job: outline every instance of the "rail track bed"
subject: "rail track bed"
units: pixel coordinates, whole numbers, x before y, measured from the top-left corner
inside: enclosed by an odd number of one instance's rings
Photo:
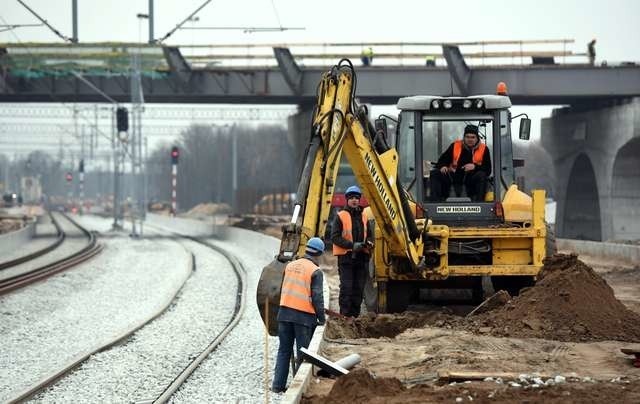
[[[0,264],[0,294],[4,294],[28,285],[62,271],[73,267],[89,259],[99,253],[102,249],[102,245],[98,244],[95,234],[84,228],[69,216],[61,213],[49,213],[52,222],[56,229],[57,235],[54,241],[45,247],[15,259]]]
[[[161,303],[156,303],[153,310],[146,310],[146,316],[135,315],[136,319],[107,338],[108,324],[101,332],[100,342],[64,358],[55,360],[57,364],[31,378],[31,383],[8,387],[14,393],[0,400],[22,400],[29,397],[36,401],[57,402],[72,400],[93,400],[113,402],[193,402],[195,396],[209,397],[203,400],[224,401],[240,396],[259,398],[263,393],[255,388],[262,388],[263,362],[262,330],[254,325],[261,324],[257,313],[246,314],[247,289],[255,286],[246,267],[253,262],[237,258],[240,248],[233,242],[163,234],[152,234],[149,226],[146,240],[129,241],[124,235],[108,234],[104,238],[109,244],[101,258],[111,262],[111,250],[119,250],[125,245],[132,246],[139,254],[138,258],[131,257],[131,270],[142,263],[138,259],[154,253],[169,255],[174,259],[168,266],[179,267],[170,287],[160,287],[164,291],[154,291],[152,287],[138,292],[147,298],[156,292],[164,296]],[[127,291],[129,307],[120,308],[137,312],[135,307],[139,298]],[[234,379],[238,387],[233,387],[233,383],[206,381],[210,377]],[[139,271],[153,277],[166,270],[158,266],[156,275],[151,264],[150,269]],[[230,372],[255,380],[245,384],[237,375],[229,376]],[[209,367],[230,366],[222,371],[210,372]],[[204,382],[207,387],[190,390]],[[250,348],[241,343],[252,340]],[[235,351],[230,357],[228,350]]]

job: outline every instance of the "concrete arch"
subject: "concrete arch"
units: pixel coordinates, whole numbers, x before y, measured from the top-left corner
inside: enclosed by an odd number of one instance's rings
[[[602,232],[599,197],[598,189],[594,170],[590,158],[582,152],[576,159],[570,172],[568,184],[566,192],[566,198],[563,221],[563,237],[568,238],[602,241]]]
[[[611,211],[613,223],[613,233],[612,238],[620,240],[633,240],[640,239],[640,222],[638,219],[640,212],[640,138],[634,138],[627,142],[617,153],[614,161],[612,177],[611,198]]]

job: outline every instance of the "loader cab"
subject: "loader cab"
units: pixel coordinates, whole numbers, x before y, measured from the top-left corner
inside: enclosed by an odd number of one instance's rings
[[[507,96],[497,95],[482,95],[467,97],[414,96],[400,99],[397,106],[400,110],[399,122],[396,139],[396,148],[399,154],[398,176],[402,185],[411,195],[414,201],[421,205],[434,224],[445,224],[451,226],[484,226],[495,225],[503,222],[501,201],[508,187],[515,182],[511,134],[511,115],[509,109],[511,102]],[[481,143],[485,143],[490,153],[491,161],[491,173],[487,182],[487,193],[474,201],[465,195],[464,187],[451,188],[446,199],[436,200],[432,198],[432,178],[437,160],[455,140],[463,139],[464,127],[469,124],[478,126]]]

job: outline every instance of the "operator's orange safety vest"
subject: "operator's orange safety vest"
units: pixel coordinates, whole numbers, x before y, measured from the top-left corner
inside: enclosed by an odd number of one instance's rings
[[[287,264],[285,268],[284,277],[281,290],[280,305],[297,310],[313,314],[315,314],[315,310],[312,304],[311,293],[311,281],[313,273],[320,268],[307,258],[301,258]]]
[[[345,239],[353,242],[352,226],[352,222],[350,212],[343,210],[337,213],[342,223],[342,237]],[[333,254],[337,256],[340,255],[345,255],[352,250],[341,247],[334,243],[333,246]],[[365,212],[363,210],[362,215],[362,219],[364,227],[364,240],[368,239],[367,238],[367,217]],[[368,253],[368,248],[363,251]]]
[[[462,152],[463,144],[463,140],[456,140],[454,143],[453,154],[453,158],[451,166],[452,168],[457,169],[457,163]],[[478,143],[477,147],[473,153],[472,160],[475,165],[482,165],[483,157],[486,146],[484,143]]]

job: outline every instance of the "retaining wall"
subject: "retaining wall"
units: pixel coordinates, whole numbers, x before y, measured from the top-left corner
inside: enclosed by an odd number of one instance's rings
[[[13,252],[23,246],[31,240],[35,234],[36,224],[32,219],[27,225],[19,230],[0,235],[0,257]],[[2,261],[1,257],[0,261]]]
[[[596,256],[613,259],[621,259],[633,263],[640,264],[640,245],[631,245],[627,244],[600,242],[583,240],[563,239],[557,239],[557,246],[558,250],[569,250],[581,254]]]

